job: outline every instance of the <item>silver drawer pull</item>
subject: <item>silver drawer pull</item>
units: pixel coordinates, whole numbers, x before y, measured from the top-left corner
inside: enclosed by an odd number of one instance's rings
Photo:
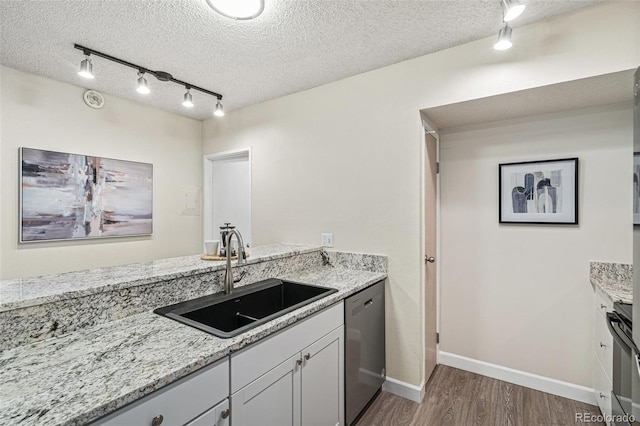
[[[601,399],[605,399],[606,397],[607,396],[602,393],[599,394],[599,395]]]
[[[602,304],[600,304],[600,308],[602,309],[606,309],[606,305]]]
[[[156,416],[152,419],[151,426],[160,426],[163,422],[164,419],[162,414]]]
[[[600,346],[601,348],[605,348],[608,346],[604,344],[605,343],[600,342]]]
[[[229,409],[225,409],[227,410],[222,411],[221,415],[222,419],[224,419],[228,418],[230,414],[230,410]]]

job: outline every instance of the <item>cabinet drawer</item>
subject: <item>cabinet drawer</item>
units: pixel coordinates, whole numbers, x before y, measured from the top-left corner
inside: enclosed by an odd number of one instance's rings
[[[229,382],[229,362],[226,358],[210,366],[205,367],[172,384],[165,387],[97,421],[96,425],[120,426],[125,425],[139,425],[144,426],[151,425],[153,418],[162,414],[163,420],[162,425],[183,425],[213,407],[228,396]]]
[[[606,418],[612,414],[611,401],[612,385],[596,357],[594,360],[594,390],[597,403],[602,413]]]
[[[613,302],[601,289],[596,286],[595,289],[595,306],[597,311],[604,317],[606,317],[606,313],[613,311]]]
[[[229,403],[228,399],[226,399],[215,407],[209,410],[196,418],[184,426],[228,426],[230,418]]]
[[[595,313],[594,316],[595,323],[594,344],[594,351],[598,360],[607,376],[609,381],[611,381],[613,366],[613,337],[608,329],[606,317],[602,317],[599,313]]]
[[[231,393],[234,393],[286,360],[293,354],[312,343],[320,337],[325,335],[344,324],[343,302],[339,302],[307,318],[255,344],[249,346],[231,355]]]

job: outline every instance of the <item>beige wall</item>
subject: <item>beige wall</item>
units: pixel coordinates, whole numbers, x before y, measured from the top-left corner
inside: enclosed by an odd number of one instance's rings
[[[188,215],[184,214],[185,191],[193,191],[201,186],[202,161],[201,152],[201,122],[107,95],[104,109],[96,110],[87,107],[82,100],[83,88],[22,72],[2,66],[0,80],[0,161],[1,165],[0,186],[2,197],[0,208],[0,278],[4,279],[121,264],[199,253],[202,245],[200,213]],[[67,242],[18,244],[18,150],[20,146],[154,163],[154,234],[150,237],[124,238]]]
[[[420,281],[420,150],[422,139],[419,109],[634,68],[640,61],[640,4],[631,2],[611,2],[547,21],[514,29],[514,49],[502,53],[492,49],[492,37],[349,78],[299,93],[229,113],[224,121],[207,120],[204,124],[203,151],[209,153],[253,146],[253,244],[280,242],[319,243],[321,232],[334,232],[336,249],[385,254],[389,255],[390,277],[387,298],[387,352],[388,374],[396,379],[420,386],[424,379],[422,345],[422,285]],[[570,279],[583,283],[587,268],[584,264]],[[544,332],[542,325],[530,335],[535,339]],[[519,349],[515,347],[508,357],[520,357]],[[491,345],[493,336],[488,334],[486,344]],[[576,377],[575,382],[584,383],[584,377]],[[472,309],[481,309],[481,305],[473,304]],[[443,279],[443,288],[451,284]],[[443,305],[443,311],[454,307]]]
[[[441,350],[468,357],[584,386],[592,386],[591,377],[593,318],[593,290],[588,279],[588,265],[591,260],[631,263],[632,258],[632,110],[629,105],[570,112],[448,131],[441,134],[441,233],[442,288],[441,295]],[[579,157],[579,226],[498,225],[498,163]]]

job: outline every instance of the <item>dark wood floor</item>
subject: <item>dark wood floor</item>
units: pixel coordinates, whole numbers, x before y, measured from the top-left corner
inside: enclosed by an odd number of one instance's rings
[[[570,425],[581,424],[580,420],[576,421],[576,413],[588,413],[592,415],[600,415],[599,409],[595,406],[564,398],[505,382],[439,364],[428,382],[423,403],[419,404],[385,392],[381,392],[357,424],[357,426],[381,425],[432,425],[436,426],[453,425],[458,426],[475,425],[499,426]],[[589,423],[594,426],[599,423]]]

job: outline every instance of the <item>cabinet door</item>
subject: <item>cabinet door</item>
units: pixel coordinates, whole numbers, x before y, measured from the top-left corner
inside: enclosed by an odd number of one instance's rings
[[[298,353],[240,390],[231,396],[231,421],[234,426],[300,426],[300,357]]]
[[[309,346],[302,351],[303,358],[302,377],[302,426],[331,426],[344,424],[344,327],[341,326]]]
[[[185,425],[186,426],[229,426],[230,415],[229,408],[229,402],[227,398],[225,400],[213,408],[212,408]]]

